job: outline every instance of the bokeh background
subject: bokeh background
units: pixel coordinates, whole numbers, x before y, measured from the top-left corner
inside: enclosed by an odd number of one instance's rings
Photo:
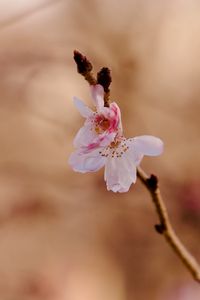
[[[200,2],[196,0],[150,0],[127,0],[121,1],[107,0],[29,0],[0,0],[0,175],[0,300],[7,300],[187,300],[200,300],[200,288],[163,239],[153,230],[157,219],[149,194],[139,181],[126,194],[115,194],[107,191],[103,179],[103,169],[97,173],[84,175],[72,172],[66,161],[73,150],[72,143],[75,134],[84,121],[73,106],[72,98],[75,94],[92,106],[88,85],[81,76],[77,74],[72,55],[74,49],[81,51],[92,61],[96,71],[105,65],[111,69],[113,79],[111,96],[121,107],[125,136],[149,134],[161,137],[165,143],[165,153],[157,158],[145,158],[141,165],[147,172],[159,175],[161,189],[174,227],[181,239],[200,262],[200,141],[199,137],[200,121]]]

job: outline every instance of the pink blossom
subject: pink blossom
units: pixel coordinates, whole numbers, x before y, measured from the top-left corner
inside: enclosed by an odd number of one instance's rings
[[[104,105],[103,96],[103,88],[99,85],[92,87],[92,93],[96,106],[97,111],[93,112],[79,100],[75,99],[75,104],[79,111],[86,119],[84,126],[80,129],[75,138],[74,143],[76,150],[71,155],[69,159],[69,163],[75,171],[83,173],[90,172],[94,172],[105,166],[104,178],[108,189],[114,192],[127,192],[132,184],[136,182],[136,168],[140,163],[144,155],[152,156],[156,156],[161,154],[163,150],[163,142],[157,137],[145,135],[127,139],[123,135],[122,130],[120,110],[116,103],[111,103],[109,108],[102,106]]]
[[[82,101],[75,97],[74,99],[74,103],[76,107],[84,118],[86,118],[84,125],[78,132],[75,137],[74,142],[74,146],[77,148],[81,146],[87,146],[89,150],[95,148],[93,147],[105,146],[114,140],[115,137],[121,129],[121,119],[120,110],[118,106],[115,102],[111,103],[109,107],[104,107],[104,91],[102,85],[96,85],[91,87],[91,91],[93,100],[96,107],[95,111],[93,111],[82,102]]]

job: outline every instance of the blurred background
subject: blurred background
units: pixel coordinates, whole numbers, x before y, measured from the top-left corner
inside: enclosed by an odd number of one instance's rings
[[[180,238],[200,262],[200,141],[199,136],[200,122],[199,118],[200,102],[200,2],[196,0],[151,1],[137,0],[114,1],[96,0],[75,1],[71,0],[0,0],[0,142],[0,300],[145,300],[200,300],[200,288],[161,236],[153,230],[157,219],[149,194],[139,181],[126,194],[115,194],[106,190],[102,170],[97,173],[84,175],[73,172],[68,165],[68,158],[73,149],[72,142],[75,134],[83,122],[72,102],[74,94],[92,106],[88,84],[76,71],[72,53],[75,48],[85,54],[93,63],[96,72],[105,65],[112,70],[111,98],[121,106],[124,131],[127,137],[144,134],[159,136],[165,142],[165,150],[162,157],[143,159],[142,166],[146,172],[158,174],[160,185],[174,227]]]

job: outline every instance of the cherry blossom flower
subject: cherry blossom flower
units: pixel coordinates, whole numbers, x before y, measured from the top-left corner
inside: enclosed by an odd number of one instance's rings
[[[122,131],[121,125],[121,121],[120,110],[118,106],[115,102],[111,103],[109,107],[104,107],[104,91],[102,85],[95,85],[91,87],[91,92],[94,103],[96,107],[95,111],[93,111],[88,107],[80,100],[74,96],[74,103],[76,107],[84,118],[86,118],[84,125],[78,132],[74,140],[74,145],[76,148],[82,146],[87,146],[91,149],[93,149],[95,145],[96,147],[101,145],[105,146],[109,144],[113,141],[116,135],[120,130]]]
[[[74,143],[76,150],[71,155],[69,159],[69,163],[75,171],[83,173],[90,172],[94,172],[105,166],[104,178],[108,189],[114,192],[127,192],[132,184],[136,182],[136,168],[140,163],[144,155],[152,156],[156,156],[161,154],[163,150],[163,142],[157,137],[145,135],[127,139],[123,136],[120,110],[116,103],[111,103],[109,108],[103,106],[103,91],[101,86],[97,85],[97,86],[92,87],[93,98],[95,102],[97,111],[93,112],[79,100],[75,99],[75,104],[79,111],[86,119],[84,126],[80,129],[75,138]]]

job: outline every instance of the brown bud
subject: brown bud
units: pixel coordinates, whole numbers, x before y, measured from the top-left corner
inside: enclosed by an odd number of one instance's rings
[[[74,52],[74,59],[77,65],[77,69],[80,74],[84,75],[92,70],[92,65],[88,59],[79,52],[76,49]]]
[[[157,176],[156,176],[152,174],[147,180],[147,183],[150,189],[154,191],[157,189],[158,185],[158,180]]]
[[[111,74],[110,70],[106,67],[103,67],[97,74],[97,83],[103,86],[105,92],[108,93],[109,91],[109,87],[112,81]]]
[[[159,234],[163,234],[163,233],[166,229],[164,225],[165,224],[157,224],[155,225],[155,229]]]

